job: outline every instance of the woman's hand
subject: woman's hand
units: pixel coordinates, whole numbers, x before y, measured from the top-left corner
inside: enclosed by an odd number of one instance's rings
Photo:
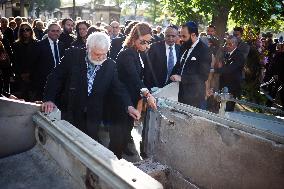
[[[157,110],[156,100],[150,93],[147,98],[147,102],[148,104],[153,110]]]

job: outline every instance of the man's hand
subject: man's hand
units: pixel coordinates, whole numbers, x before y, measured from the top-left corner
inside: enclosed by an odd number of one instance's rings
[[[222,68],[223,67],[223,63],[220,61],[219,60],[216,64],[217,69],[218,68]]]
[[[45,102],[44,102],[41,107],[41,110],[46,113],[49,113],[53,111],[53,110],[56,106],[53,102],[49,101]]]
[[[181,80],[181,76],[179,75],[173,75],[169,78],[173,81],[176,82],[180,82]]]
[[[132,106],[128,106],[128,113],[134,120],[138,121],[141,117],[141,115],[138,110],[137,110]]]

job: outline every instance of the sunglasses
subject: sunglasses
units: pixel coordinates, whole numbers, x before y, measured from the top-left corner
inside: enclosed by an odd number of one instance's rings
[[[152,44],[151,43],[151,41],[144,40],[140,40],[140,44],[143,45],[147,44],[148,45]]]
[[[29,28],[24,28],[19,30],[21,31],[19,32],[28,32],[33,31]]]

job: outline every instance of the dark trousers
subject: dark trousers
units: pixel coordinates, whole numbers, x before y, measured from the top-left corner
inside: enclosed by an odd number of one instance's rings
[[[87,113],[85,112],[81,112],[80,115],[75,115],[77,116],[72,115],[72,113],[62,112],[62,119],[67,121],[69,122],[77,128],[89,136],[93,139],[97,141],[99,141],[98,132],[99,132],[99,128],[98,123],[89,121],[87,119]]]

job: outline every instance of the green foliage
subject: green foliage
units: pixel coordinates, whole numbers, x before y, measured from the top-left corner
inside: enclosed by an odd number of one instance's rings
[[[283,27],[284,15],[284,4],[282,0],[218,0],[214,1],[210,0],[190,0],[192,1],[184,0],[164,0],[167,8],[173,12],[174,12],[178,19],[177,20],[178,23],[182,23],[189,20],[197,21],[199,23],[204,23],[212,16],[216,16],[213,19],[219,16],[225,16],[229,17],[229,14],[225,15],[223,13],[227,11],[230,13],[230,17],[236,24],[241,25],[246,25],[262,27],[263,28],[268,27],[272,28],[276,31],[280,31]],[[214,23],[214,20],[211,21]]]

